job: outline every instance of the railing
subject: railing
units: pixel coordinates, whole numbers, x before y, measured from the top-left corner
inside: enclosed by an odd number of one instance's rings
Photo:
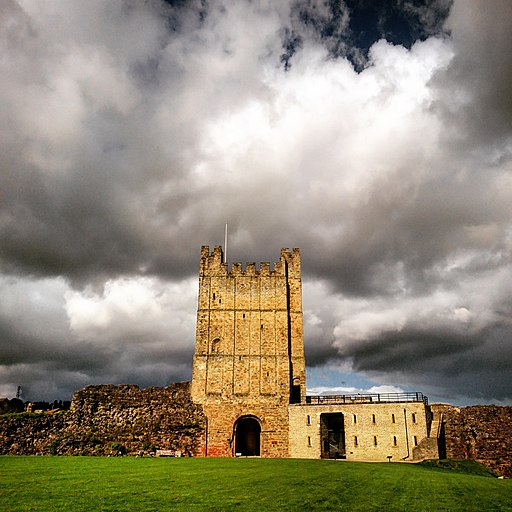
[[[428,397],[419,392],[407,392],[403,393],[390,393],[368,394],[334,395],[328,395],[306,396],[306,404],[317,405],[342,404],[369,403],[411,402],[422,402],[426,405],[428,405]]]

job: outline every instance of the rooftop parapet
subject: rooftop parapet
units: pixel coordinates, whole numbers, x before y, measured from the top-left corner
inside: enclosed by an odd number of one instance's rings
[[[428,397],[419,392],[405,392],[403,393],[391,393],[369,394],[334,395],[328,395],[306,396],[306,404],[317,405],[342,404],[379,403],[394,403],[417,402],[422,402],[426,405],[428,405]]]
[[[242,276],[257,276],[286,275],[287,268],[289,274],[294,277],[300,277],[300,252],[298,248],[294,248],[292,252],[287,248],[281,249],[281,256],[279,261],[274,263],[273,268],[269,262],[261,262],[258,269],[256,263],[252,262],[246,263],[246,269],[244,272],[242,263],[236,262],[232,262],[230,271],[228,263],[223,262],[224,256],[223,251],[221,246],[215,246],[211,254],[208,246],[202,246],[201,250],[200,267],[200,276],[217,275],[221,275],[237,277]]]

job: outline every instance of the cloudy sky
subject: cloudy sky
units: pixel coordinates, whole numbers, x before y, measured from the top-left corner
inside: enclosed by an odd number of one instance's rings
[[[229,261],[278,261],[280,247],[301,247],[309,391],[361,392],[374,389],[423,391],[433,402],[512,404],[512,3],[508,0],[388,0],[305,0],[77,1],[3,0],[0,18],[0,396],[14,397],[20,384],[24,400],[69,399],[73,391],[90,384],[115,383],[162,386],[191,377],[200,246],[223,244],[225,222],[229,223]]]

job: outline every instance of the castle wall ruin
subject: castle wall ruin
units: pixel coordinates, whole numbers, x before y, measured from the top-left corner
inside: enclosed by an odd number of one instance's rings
[[[114,386],[110,385],[90,386],[74,393],[70,410],[49,414],[16,414],[0,415],[0,454],[23,455],[154,455],[159,450],[182,456],[196,456],[203,450],[205,424],[206,420],[199,405],[193,404],[190,398],[190,382],[174,384],[166,388],[149,388],[142,390],[133,385]]]
[[[206,419],[201,410],[190,398],[190,383],[178,383],[165,388],[150,388],[141,391],[137,386],[90,386],[75,393],[71,410],[52,414],[0,414],[0,455],[118,455],[120,450],[127,455],[157,455],[157,451],[178,456],[204,454]],[[481,405],[465,407],[433,404],[429,407],[433,414],[431,433],[443,415],[447,458],[477,460],[504,476],[512,479],[512,406]],[[407,453],[404,449],[405,437],[400,438],[400,430],[388,430],[387,425],[394,429],[390,413],[400,417],[400,407],[396,405],[374,404],[367,407],[363,404],[352,404],[342,411],[347,421],[345,433],[348,460],[386,460],[389,454],[394,462]],[[321,458],[322,449],[309,430],[322,429],[321,414],[339,413],[339,407],[303,406],[290,405],[290,436],[291,456],[306,458]],[[360,447],[367,453],[356,453],[350,443],[357,434],[359,445],[373,444],[373,436],[377,435],[378,449]],[[356,414],[360,431],[347,429],[352,414]],[[431,457],[416,456],[413,452],[413,461]],[[306,448],[308,436],[312,438],[312,446]],[[395,449],[391,436],[396,436],[398,445]],[[422,419],[420,414],[416,419],[420,428]],[[371,414],[376,414],[376,425]],[[425,439],[435,441],[434,436]],[[410,445],[415,442],[409,437]]]
[[[434,420],[442,420],[444,424],[446,449],[444,456],[448,458],[459,459],[470,459],[479,461],[502,475],[512,478],[512,406],[479,405],[460,407],[444,404],[432,404],[432,409]]]

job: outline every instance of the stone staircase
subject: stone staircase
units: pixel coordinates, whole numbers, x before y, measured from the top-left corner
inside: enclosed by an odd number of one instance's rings
[[[419,444],[413,448],[413,461],[419,461],[427,459],[438,459],[445,454],[440,453],[440,447],[444,445],[442,437],[443,437],[443,429],[444,417],[442,413],[434,415],[430,427],[429,436],[421,440]]]

